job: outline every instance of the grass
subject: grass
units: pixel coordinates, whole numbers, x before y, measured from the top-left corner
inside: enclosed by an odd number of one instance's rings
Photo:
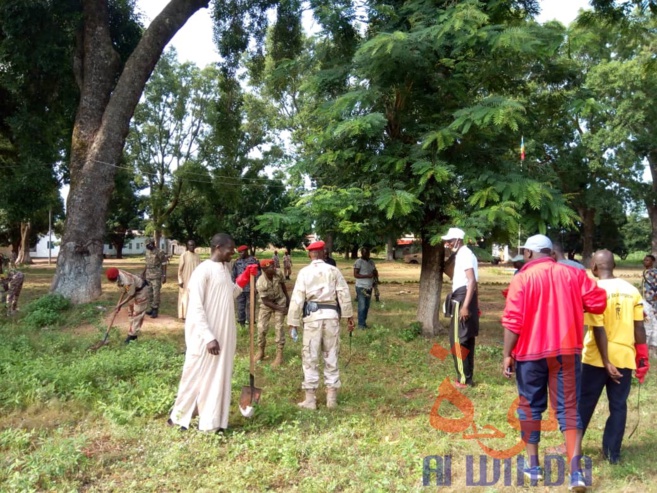
[[[267,362],[257,367],[256,384],[264,389],[262,402],[252,420],[243,419],[236,405],[241,386],[248,384],[248,332],[240,331],[233,380],[233,404],[227,436],[209,436],[192,429],[185,434],[164,425],[176,391],[184,357],[183,325],[163,324],[167,316],[176,316],[175,265],[170,266],[169,282],[163,286],[162,319],[148,320],[138,343],[123,347],[118,331],[113,332],[110,345],[95,353],[86,351],[104,329],[100,315],[118,300],[117,289],[107,283],[102,298],[93,303],[76,307],[60,306],[57,301],[29,302],[46,295],[53,267],[39,265],[27,268],[19,318],[0,321],[0,491],[138,491],[142,492],[207,491],[422,491],[424,457],[451,455],[451,484],[440,491],[518,492],[525,489],[515,483],[515,458],[512,485],[504,486],[504,472],[495,486],[468,486],[467,456],[473,457],[476,471],[472,479],[479,480],[479,457],[484,454],[475,440],[465,440],[460,433],[444,433],[430,426],[430,413],[442,381],[453,376],[452,359],[439,360],[429,354],[434,342],[448,348],[446,332],[431,340],[422,339],[413,323],[417,303],[419,266],[379,261],[382,303],[373,303],[368,321],[373,329],[354,333],[350,357],[348,336],[342,338],[340,408],[327,411],[323,388],[318,394],[321,407],[316,413],[300,411],[294,404],[302,399],[300,344],[289,341],[285,349],[286,365],[274,371]],[[501,267],[481,266],[482,327],[476,355],[476,387],[463,391],[474,405],[474,420],[480,428],[489,423],[504,432],[506,437],[481,440],[485,445],[501,450],[515,445],[519,435],[507,422],[507,410],[517,395],[514,384],[501,377],[502,329],[498,321],[504,304],[500,292],[511,278],[512,271]],[[657,414],[651,404],[657,396],[655,377],[649,374],[641,392],[641,425],[633,438],[624,442],[624,462],[618,466],[606,465],[600,454],[601,436],[606,416],[606,398],[602,398],[584,442],[584,453],[592,458],[595,492],[657,492],[651,451],[657,434],[650,426]],[[636,385],[629,399],[628,435],[638,418]],[[639,264],[625,266],[618,273],[636,284],[640,278]],[[106,262],[139,273],[141,258]],[[32,313],[53,311],[58,315],[46,323],[28,320]],[[455,418],[462,416],[451,404],[442,404],[440,415]],[[543,446],[559,444],[559,432],[544,432]],[[350,281],[353,262],[338,258],[338,266]],[[294,258],[294,273],[306,262],[303,258]],[[269,362],[273,357],[274,345],[268,344]],[[488,477],[495,471],[489,460]]]

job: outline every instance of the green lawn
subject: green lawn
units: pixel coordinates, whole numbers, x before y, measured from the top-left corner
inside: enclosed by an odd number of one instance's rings
[[[263,398],[254,418],[247,420],[240,415],[236,402],[242,385],[248,384],[248,332],[240,332],[233,381],[233,401],[230,428],[226,436],[209,436],[192,429],[185,433],[166,427],[165,421],[176,392],[184,355],[183,326],[175,322],[177,287],[171,282],[163,286],[162,319],[148,320],[138,343],[125,347],[120,343],[126,332],[113,331],[110,345],[93,354],[85,350],[100,338],[104,326],[99,315],[119,298],[114,287],[106,283],[103,298],[92,304],[60,310],[48,302],[28,307],[28,303],[47,292],[53,268],[41,265],[27,269],[20,317],[0,322],[0,491],[137,491],[141,492],[210,491],[436,491],[435,474],[430,477],[434,487],[423,489],[423,464],[426,456],[451,456],[451,484],[439,491],[507,492],[526,490],[516,483],[516,459],[512,460],[511,486],[505,486],[503,466],[497,485],[469,486],[467,481],[480,481],[479,459],[485,455],[476,440],[464,439],[461,433],[446,433],[431,427],[430,413],[442,381],[453,376],[451,357],[442,361],[429,354],[434,342],[448,348],[446,332],[431,341],[416,336],[411,324],[417,304],[419,266],[380,262],[382,303],[373,303],[370,314],[371,331],[355,331],[350,352],[347,334],[342,339],[340,408],[330,412],[324,407],[324,390],[319,391],[320,409],[316,412],[300,411],[295,403],[302,399],[300,343],[287,342],[285,366],[275,371],[267,362],[257,367],[256,384],[263,388]],[[463,391],[474,407],[474,421],[480,429],[492,424],[507,435],[503,438],[484,438],[481,443],[496,450],[510,449],[518,440],[518,432],[507,423],[507,411],[517,395],[514,384],[501,377],[502,329],[498,321],[504,304],[500,292],[511,278],[512,270],[502,267],[481,266],[482,327],[476,355],[476,387]],[[657,396],[654,373],[649,375],[641,391],[640,428],[624,445],[624,462],[618,466],[607,465],[600,456],[601,435],[606,416],[606,399],[602,400],[585,439],[584,453],[592,459],[594,492],[654,492],[657,474],[649,463],[657,433],[650,427],[656,414],[652,403]],[[636,384],[629,401],[628,434],[639,418]],[[618,273],[636,284],[641,277],[638,264],[625,267]],[[106,262],[139,272],[142,259]],[[440,415],[457,418],[461,414],[450,404],[442,404]],[[545,432],[543,445],[559,444],[559,432]],[[353,262],[337,259],[342,271],[350,282]],[[566,491],[566,486],[540,486],[532,491]],[[294,273],[306,262],[300,255],[294,259]],[[475,474],[468,477],[468,456],[474,461]],[[488,459],[488,479],[494,474],[494,462]],[[168,277],[175,281],[175,263]],[[275,347],[267,346],[271,362]]]

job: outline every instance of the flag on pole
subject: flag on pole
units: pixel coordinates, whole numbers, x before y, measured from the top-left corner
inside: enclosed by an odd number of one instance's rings
[[[524,136],[521,137],[520,153],[521,161],[524,161],[525,159],[525,149],[524,140]]]

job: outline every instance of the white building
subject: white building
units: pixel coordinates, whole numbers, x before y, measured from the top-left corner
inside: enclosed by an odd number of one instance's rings
[[[58,256],[62,239],[53,232],[51,237],[50,234],[40,235],[39,234],[37,243],[35,247],[30,249],[30,256],[33,258],[48,258],[50,254],[54,259]]]

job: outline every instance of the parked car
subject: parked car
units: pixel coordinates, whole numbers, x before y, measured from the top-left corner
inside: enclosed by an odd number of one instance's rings
[[[422,260],[422,253],[410,253],[412,254],[408,254],[404,255],[403,259],[405,263],[412,264],[421,264]]]

